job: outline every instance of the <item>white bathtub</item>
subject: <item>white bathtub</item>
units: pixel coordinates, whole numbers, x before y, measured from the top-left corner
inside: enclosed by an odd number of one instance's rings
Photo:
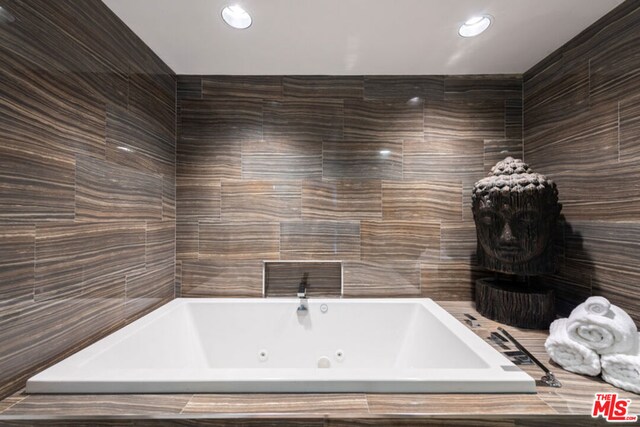
[[[126,393],[167,392],[336,392],[535,393],[534,380],[430,299],[310,299],[307,313],[298,313],[299,299],[177,299],[29,379],[26,388],[28,393]]]

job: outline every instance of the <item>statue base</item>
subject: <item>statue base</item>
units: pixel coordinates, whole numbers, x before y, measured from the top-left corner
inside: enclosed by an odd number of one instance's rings
[[[493,278],[476,279],[475,296],[476,310],[484,316],[492,320],[512,326],[528,329],[547,329],[555,317],[555,307],[553,290],[535,286],[528,287],[522,284],[500,281]]]

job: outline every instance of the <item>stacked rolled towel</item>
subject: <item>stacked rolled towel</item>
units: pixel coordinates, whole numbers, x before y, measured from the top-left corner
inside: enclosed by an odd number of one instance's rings
[[[550,334],[545,343],[545,348],[551,359],[567,370],[572,372],[594,376],[600,374],[601,370],[601,365],[599,355],[591,349],[571,339],[566,331],[567,319],[556,319],[550,326]]]
[[[632,354],[606,354],[601,357],[602,371],[602,376],[603,380],[617,387],[636,393],[640,393],[640,350]]]
[[[602,297],[590,297],[585,302],[574,309],[569,316],[567,323],[567,332],[570,338],[602,355],[619,353],[632,354],[637,354],[639,342],[637,326],[626,312],[618,307],[610,304],[608,300]]]

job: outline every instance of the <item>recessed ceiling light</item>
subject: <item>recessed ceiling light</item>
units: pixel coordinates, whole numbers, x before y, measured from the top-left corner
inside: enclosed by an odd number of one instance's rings
[[[238,5],[232,5],[225,7],[222,11],[222,17],[225,22],[232,27],[238,29],[245,29],[252,25],[252,19],[248,12]]]
[[[465,37],[473,37],[477,36],[483,32],[491,25],[492,21],[492,17],[489,15],[482,15],[478,16],[475,16],[466,21],[460,28],[458,32],[460,36]]]

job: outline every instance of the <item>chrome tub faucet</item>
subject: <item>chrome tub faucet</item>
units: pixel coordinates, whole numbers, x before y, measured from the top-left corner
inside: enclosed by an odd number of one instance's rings
[[[300,298],[300,304],[297,309],[298,312],[304,312],[308,311],[306,300],[307,302],[306,292],[308,284],[307,282],[309,273],[305,272],[299,284],[297,295],[298,298]]]

